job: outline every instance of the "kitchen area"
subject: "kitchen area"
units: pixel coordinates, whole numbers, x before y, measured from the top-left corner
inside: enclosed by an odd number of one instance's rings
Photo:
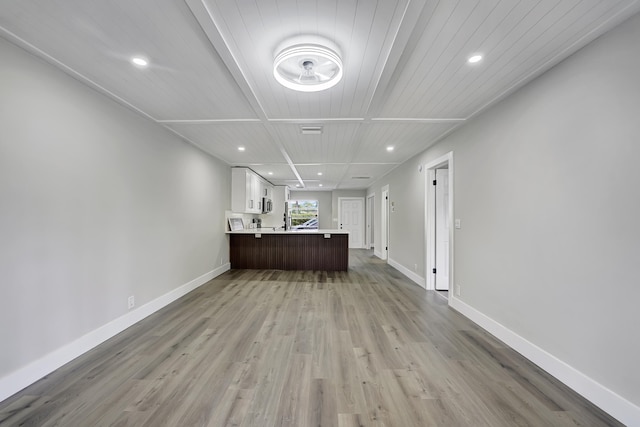
[[[307,221],[305,226],[292,226],[290,213],[291,193],[288,186],[275,186],[249,168],[232,168],[232,193],[231,210],[227,212],[226,232],[229,236],[231,269],[319,270],[330,271],[348,271],[349,234],[346,230],[313,228],[318,226],[317,219]]]

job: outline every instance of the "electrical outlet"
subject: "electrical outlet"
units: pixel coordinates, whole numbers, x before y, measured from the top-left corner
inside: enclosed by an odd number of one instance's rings
[[[457,297],[461,296],[461,286],[458,284],[456,284],[455,287],[455,293]]]
[[[135,304],[135,299],[133,295],[128,297],[128,309],[130,309],[134,308]]]

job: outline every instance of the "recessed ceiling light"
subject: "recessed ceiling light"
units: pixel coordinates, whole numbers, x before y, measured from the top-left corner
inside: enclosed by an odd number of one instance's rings
[[[144,67],[148,66],[148,60],[142,57],[137,56],[132,58],[131,61],[133,64],[139,67]]]
[[[273,175],[273,172],[268,172],[268,175]]]
[[[324,174],[322,172],[318,172],[317,174],[318,176],[322,176]]]
[[[238,151],[245,151],[245,147],[243,146],[239,146],[238,149]]]
[[[469,56],[468,61],[470,63],[476,63],[482,60],[482,55],[474,55],[470,57]]]
[[[319,187],[323,187],[323,184],[319,184]]]
[[[297,44],[284,49],[275,57],[273,68],[274,78],[281,84],[290,89],[305,92],[314,92],[328,89],[334,86],[341,80],[343,73],[343,66],[340,56],[333,50],[319,44]]]
[[[389,153],[390,152],[394,150],[394,146],[387,146],[386,149]]]

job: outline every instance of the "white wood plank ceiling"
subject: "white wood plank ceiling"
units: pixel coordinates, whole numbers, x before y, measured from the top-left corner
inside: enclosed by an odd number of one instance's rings
[[[0,4],[0,35],[68,72],[75,77],[233,166],[248,166],[276,185],[297,185],[308,190],[363,189],[395,167],[430,146],[468,120],[640,10],[638,0],[439,0],[135,0],[3,0]],[[344,64],[344,78],[337,86],[322,92],[302,93],[285,88],[273,79],[273,56],[288,43],[299,37],[330,41],[338,47]],[[150,66],[144,70],[132,66],[129,59],[137,54],[149,58]],[[321,135],[302,135],[301,126],[322,126]],[[484,59],[476,64],[467,64],[467,58],[479,52]]]

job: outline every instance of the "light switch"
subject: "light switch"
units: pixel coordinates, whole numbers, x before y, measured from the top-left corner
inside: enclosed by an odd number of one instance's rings
[[[455,227],[456,229],[460,229],[461,227],[461,220],[459,219],[455,219]]]

